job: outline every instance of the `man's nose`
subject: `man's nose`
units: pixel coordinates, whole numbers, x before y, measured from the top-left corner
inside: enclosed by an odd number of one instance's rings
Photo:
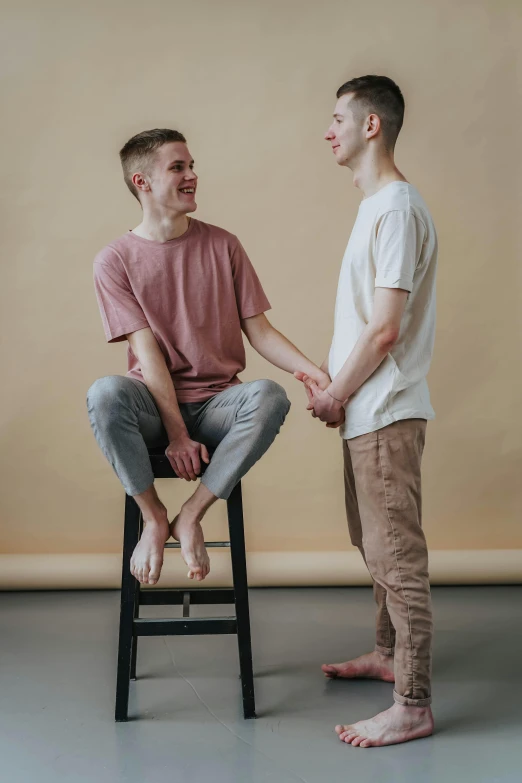
[[[331,127],[326,131],[326,132],[324,135],[324,139],[328,141],[332,140],[334,137]]]

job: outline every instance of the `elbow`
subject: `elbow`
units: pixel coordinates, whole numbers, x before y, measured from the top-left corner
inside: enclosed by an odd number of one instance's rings
[[[263,349],[269,334],[270,329],[252,329],[245,332],[247,338],[252,348],[259,352]]]
[[[399,330],[393,327],[386,326],[376,331],[374,338],[374,343],[378,351],[384,356],[390,352],[396,343],[399,337]]]
[[[257,350],[258,344],[258,335],[255,333],[251,331],[246,331],[245,329],[245,335],[251,347]]]

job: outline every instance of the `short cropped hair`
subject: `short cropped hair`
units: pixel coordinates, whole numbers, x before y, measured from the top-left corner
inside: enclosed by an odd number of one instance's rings
[[[174,142],[181,142],[186,143],[186,138],[179,131],[168,129],[154,129],[141,132],[132,137],[122,148],[119,154],[124,176],[124,180],[132,194],[140,201],[138,191],[132,182],[132,176],[138,171],[147,170],[157,149],[167,143]]]
[[[337,98],[347,94],[353,94],[354,97],[350,105],[354,110],[358,117],[367,116],[373,112],[380,117],[383,138],[386,148],[393,150],[399,133],[402,127],[404,116],[405,102],[401,91],[393,80],[384,76],[369,75],[355,78],[342,85],[337,92]]]

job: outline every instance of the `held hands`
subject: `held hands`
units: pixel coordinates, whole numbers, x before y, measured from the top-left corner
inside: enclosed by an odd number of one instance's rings
[[[208,451],[205,445],[191,439],[187,432],[181,434],[171,441],[165,452],[173,469],[179,477],[189,481],[196,481],[201,471],[201,460],[207,464],[210,462]]]
[[[340,401],[334,399],[326,390],[331,383],[329,376],[325,373],[321,373],[326,377],[327,381],[318,383],[309,376],[301,372],[295,372],[294,376],[304,384],[309,403],[306,409],[311,411],[314,418],[318,418],[325,423],[328,428],[337,428],[341,426],[345,419],[345,411],[343,405]]]

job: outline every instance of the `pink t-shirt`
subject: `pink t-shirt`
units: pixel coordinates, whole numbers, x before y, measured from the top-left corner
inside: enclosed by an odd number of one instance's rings
[[[94,263],[94,283],[106,336],[109,342],[122,341],[127,334],[150,326],[164,355],[173,380],[179,402],[200,402],[240,382],[236,375],[245,369],[245,354],[240,321],[270,309],[270,305],[254,269],[237,237],[218,227],[191,218],[188,229],[182,236],[163,243],[142,238],[130,231],[105,247],[96,257]],[[128,346],[128,376],[144,381],[139,362]]]

